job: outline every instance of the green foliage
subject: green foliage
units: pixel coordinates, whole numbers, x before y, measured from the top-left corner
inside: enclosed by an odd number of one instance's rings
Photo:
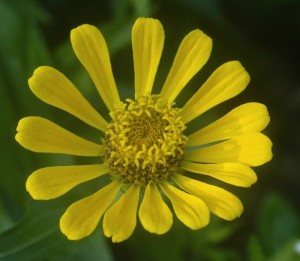
[[[0,260],[12,261],[17,260],[21,261],[50,260],[99,260],[110,261],[112,258],[102,234],[99,231],[90,237],[76,242],[67,240],[60,232],[58,226],[58,221],[62,211],[58,206],[53,206],[41,212],[40,208],[33,209],[25,215],[19,223],[9,230],[0,235]]]
[[[266,256],[268,256],[270,261],[285,260],[289,261],[296,260],[297,255],[295,252],[294,247],[296,240],[300,235],[300,217],[288,202],[282,197],[277,194],[271,193],[265,199],[261,207],[261,211],[259,214],[257,225],[259,242],[256,242],[257,246],[256,249],[263,249]]]
[[[249,261],[262,261],[266,260],[266,258],[263,252],[263,250],[258,238],[254,235],[253,235],[249,237],[248,248]]]
[[[300,31],[299,5],[297,0],[258,1],[225,1],[169,0],[159,1],[141,0],[85,1],[87,17],[95,8],[108,16],[95,19],[107,41],[121,94],[127,97],[132,96],[133,74],[130,42],[132,25],[137,16],[154,16],[162,20],[166,29],[166,46],[159,70],[167,73],[180,39],[192,29],[201,28],[214,39],[214,49],[212,59],[200,74],[201,79],[194,77],[190,89],[186,88],[183,99],[187,98],[200,86],[204,76],[227,59],[241,59],[250,73],[254,87],[235,101],[239,104],[245,99],[259,100],[269,104],[271,118],[271,136],[276,148],[275,160],[265,169],[256,169],[259,177],[258,185],[246,191],[236,190],[245,205],[245,212],[239,220],[227,222],[214,217],[208,227],[198,231],[191,231],[175,219],[173,228],[166,235],[158,236],[144,231],[140,224],[130,239],[123,243],[114,245],[105,239],[99,225],[94,235],[79,241],[68,241],[59,230],[59,218],[71,202],[101,187],[102,183],[88,183],[61,199],[48,202],[33,202],[25,190],[25,182],[28,175],[38,167],[58,164],[78,163],[79,159],[70,156],[36,155],[21,148],[14,139],[17,122],[22,116],[41,115],[62,122],[76,131],[99,138],[98,134],[91,133],[71,117],[39,101],[29,90],[27,80],[32,74],[35,68],[41,65],[52,65],[64,72],[99,111],[105,110],[88,75],[76,58],[71,48],[68,35],[61,36],[55,31],[62,28],[70,30],[65,24],[55,25],[55,21],[65,16],[67,11],[76,9],[80,1],[0,0],[0,102],[1,106],[0,149],[0,260],[8,261],[71,260],[107,260],[179,261],[184,260],[219,261],[298,261],[300,256],[294,249],[300,238],[300,224],[298,200],[299,180],[299,145],[299,88],[297,59],[292,46],[298,46],[297,37]],[[74,16],[68,25],[88,22]],[[159,80],[164,80],[165,75],[158,75]],[[193,122],[196,129],[199,123]]]

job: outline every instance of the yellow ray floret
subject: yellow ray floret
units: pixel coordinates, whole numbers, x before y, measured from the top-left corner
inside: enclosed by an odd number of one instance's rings
[[[173,178],[177,185],[186,191],[199,198],[203,200],[208,207],[211,212],[220,217],[226,220],[232,220],[240,216],[243,211],[243,206],[239,199],[235,196],[229,192],[223,189],[216,186],[211,185],[177,174]]]
[[[88,72],[93,80],[101,97],[106,105],[110,111],[112,111],[119,106],[120,100],[118,92],[113,75],[108,51],[107,46],[105,40],[99,30],[95,27],[91,25],[86,24],[80,26],[76,28],[71,31],[71,41],[73,49],[77,57]]]
[[[194,30],[187,35],[183,40],[179,47],[173,62],[173,64],[168,75],[161,92],[161,97],[167,99],[170,103],[173,102],[178,95],[181,91],[192,78],[202,67],[207,61],[210,55],[212,47],[212,42],[211,38],[199,30]]]
[[[125,240],[130,237],[134,230],[136,225],[136,218],[137,210],[139,199],[140,186],[132,185],[121,197],[104,215],[103,226],[104,234],[108,237],[112,237],[112,242],[120,242]]]
[[[34,199],[45,200],[56,198],[64,194],[79,184],[98,177],[105,174],[109,171],[108,167],[104,164],[96,164],[92,165],[86,165],[66,166],[62,166],[48,167],[40,169],[32,173],[27,180],[26,185],[26,189]]]
[[[209,164],[205,164],[186,161],[182,161],[181,167],[185,170],[196,173],[209,176],[227,183],[237,186],[245,187],[249,187],[257,181],[257,177],[255,173],[249,166],[239,163],[229,163]]]
[[[104,131],[107,125],[107,123],[102,117],[87,101],[69,79],[68,79],[61,73],[55,69],[51,67],[47,66],[43,66],[35,69],[33,76],[29,79],[28,83],[30,88],[35,95],[43,101],[51,105],[66,111],[75,116],[84,122],[100,130]]]
[[[164,31],[161,23],[157,20],[149,18],[139,18],[134,25],[132,31],[132,42],[133,54],[134,66],[135,88],[135,95],[139,96],[151,93],[156,73],[159,63],[163,48],[164,42]]]
[[[206,111],[215,106],[237,95],[245,89],[249,82],[250,78],[248,74],[243,67],[238,61],[232,61],[224,64],[215,70],[211,76],[207,80],[192,97],[185,105],[182,109],[182,115],[187,122],[192,120]]]
[[[169,198],[173,206],[173,208],[179,220],[188,227],[195,230],[201,228],[205,226],[209,223],[210,214],[208,209],[205,203],[199,198],[192,195],[188,194],[181,190],[180,190],[166,182],[160,184],[160,186],[165,195]]]
[[[60,228],[62,232],[66,235],[69,240],[77,240],[85,237],[90,235],[94,231],[98,224],[102,216],[113,200],[116,196],[121,186],[121,184],[117,182],[113,182],[101,189],[97,192],[72,204],[66,211],[63,215],[60,220]]]
[[[228,139],[245,134],[262,131],[269,123],[270,119],[266,106],[262,104],[253,102],[251,103],[247,103],[237,107],[216,121],[205,127],[188,136],[188,146],[195,146],[205,144],[212,142]]]
[[[152,233],[159,234],[163,234],[167,232],[171,227],[173,223],[173,217],[171,212],[167,205],[163,200],[157,187],[155,184],[148,184],[145,190],[144,197],[139,210],[139,217],[142,224],[145,229]]]
[[[251,166],[258,166],[263,164],[269,161],[272,157],[272,151],[271,153],[272,144],[268,137],[260,133],[251,133],[236,137],[217,144],[194,150],[187,151],[185,155],[185,159],[190,161],[212,163],[239,162]]]
[[[21,119],[18,124],[17,129],[16,140],[24,147],[30,150],[35,152],[52,153],[58,153],[82,156],[99,156],[103,155],[104,151],[104,147],[103,146],[84,139],[72,133],[50,121],[40,117],[32,117],[34,116]]]

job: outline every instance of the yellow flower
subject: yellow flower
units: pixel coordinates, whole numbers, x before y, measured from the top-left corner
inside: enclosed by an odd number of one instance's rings
[[[177,108],[174,101],[192,77],[199,71],[209,58],[212,47],[212,40],[200,30],[194,30],[185,37],[180,45],[167,78],[159,94],[152,94],[152,88],[164,44],[164,33],[162,25],[158,20],[147,18],[138,18],[132,29],[132,39],[135,81],[135,100],[126,99],[123,103],[120,99],[113,75],[106,43],[101,33],[93,26],[86,24],[71,30],[71,41],[74,52],[91,77],[102,99],[110,112],[110,118],[108,122],[89,104],[70,81],[62,74],[53,68],[45,66],[37,68],[29,81],[29,85],[34,94],[44,102],[68,112],[91,126],[106,134],[102,144],[88,141],[41,117],[28,117],[21,119],[18,125],[16,139],[22,146],[34,152],[59,153],[81,156],[100,156],[104,163],[94,165],[60,166],[42,168],[31,174],[25,186],[33,198],[39,200],[48,200],[61,196],[79,184],[106,175],[110,175],[110,183],[95,193],[72,204],[61,217],[60,224],[61,231],[71,240],[77,240],[92,234],[103,215],[103,230],[105,235],[112,238],[112,242],[120,242],[130,237],[136,226],[137,214],[143,227],[151,233],[160,234],[166,233],[171,227],[173,222],[173,215],[162,196],[168,198],[178,219],[191,229],[199,229],[209,224],[210,212],[226,220],[233,220],[241,215],[243,207],[239,199],[229,192],[219,187],[205,183],[190,177],[189,172],[197,173],[193,177],[207,175],[230,184],[243,187],[248,187],[257,181],[256,173],[249,167],[262,165],[272,158],[271,141],[264,135],[260,133],[270,122],[266,107],[259,103],[246,103],[234,109],[216,121],[188,136],[183,133],[190,122],[211,108],[235,96],[244,90],[250,79],[248,74],[238,61],[227,62],[219,67],[215,71],[182,108]]]

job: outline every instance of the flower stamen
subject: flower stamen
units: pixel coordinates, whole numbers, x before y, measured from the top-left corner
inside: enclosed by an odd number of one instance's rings
[[[145,186],[150,183],[156,183],[160,181],[165,180],[177,170],[184,155],[184,148],[187,142],[187,138],[183,133],[186,127],[179,113],[181,111],[177,108],[173,108],[174,104],[169,104],[159,97],[159,95],[147,95],[136,98],[136,100],[127,99],[118,110],[110,113],[113,120],[107,127],[105,144],[106,148],[105,157],[105,161],[109,166],[112,177],[124,183],[134,183],[138,185]]]

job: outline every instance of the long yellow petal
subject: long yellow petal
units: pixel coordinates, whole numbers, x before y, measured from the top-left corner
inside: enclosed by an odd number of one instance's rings
[[[201,199],[187,193],[174,187],[166,182],[160,184],[161,188],[164,193],[170,200],[172,204],[177,217],[184,224],[188,227],[194,230],[201,228],[205,226],[209,223],[210,215],[208,208],[205,203]]]
[[[208,164],[204,164],[185,161],[182,161],[181,166],[185,170],[196,173],[210,176],[217,179],[236,186],[247,187],[251,186],[253,184],[257,181],[257,177],[255,173],[251,168],[246,165],[239,163],[230,163]]]
[[[205,144],[212,142],[217,141],[223,140],[249,133],[254,132],[259,132],[263,130],[269,123],[270,119],[266,106],[262,104],[253,102],[244,104],[234,109],[221,118],[207,126],[194,133],[188,137],[188,146],[193,146]]]
[[[116,107],[118,107],[120,103],[120,99],[113,75],[110,61],[108,49],[104,38],[99,30],[95,27],[91,25],[85,24],[76,28],[71,31],[71,41],[73,49],[77,57],[84,67],[86,68],[98,90],[98,91],[104,102],[110,111],[114,111]]]
[[[50,121],[46,119],[39,117],[25,117],[19,121],[17,128],[16,140],[25,148],[35,152],[50,153],[58,153],[82,156],[102,156],[104,152],[104,146],[88,141],[72,133]]]
[[[135,228],[136,224],[136,220],[137,210],[139,199],[140,186],[132,185],[121,197],[113,206],[108,209],[104,216],[103,225],[104,234],[108,237],[112,237],[112,242],[120,242],[125,240],[129,238],[133,232]]]
[[[191,79],[203,66],[207,61],[210,55],[212,47],[212,42],[211,38],[199,30],[194,30],[185,37],[180,45],[167,78],[161,92],[161,96],[166,99],[170,102],[174,101],[177,96],[185,86]]]
[[[66,211],[63,215],[60,220],[60,228],[63,234],[65,234],[69,240],[78,240],[85,237],[90,235],[94,231],[98,224],[103,214],[112,202],[116,196],[121,186],[121,184],[117,182],[112,182],[97,192],[72,204]]]
[[[237,95],[245,89],[249,82],[250,78],[248,74],[243,67],[238,61],[232,61],[224,64],[216,69],[213,73],[208,79],[192,97],[186,104],[182,109],[181,113],[184,119],[188,122],[192,120],[201,114],[213,107]]]
[[[171,228],[173,221],[172,213],[171,212],[167,205],[163,200],[155,184],[148,184],[145,191],[144,197],[139,210],[139,217],[142,224],[144,228],[148,231],[152,233],[159,234],[163,234],[167,232]]]
[[[45,66],[41,66],[35,70],[33,76],[29,80],[29,85],[31,90],[38,98],[47,103],[70,113],[83,121],[88,124],[100,130],[104,131],[107,125],[107,123],[101,116],[87,101],[76,88],[69,79],[65,77],[62,73],[51,67]]]
[[[272,157],[272,144],[268,137],[260,133],[252,133],[236,137],[226,141],[217,144],[202,148],[194,150],[186,151],[185,155],[185,159],[187,160],[205,163],[218,163],[233,162],[237,162],[251,166],[258,166],[263,164],[269,161]]]
[[[51,199],[56,198],[64,194],[79,184],[98,177],[107,173],[108,173],[108,167],[103,164],[96,164],[94,165],[88,165],[66,166],[59,166],[42,168],[32,173],[28,178],[26,184],[26,189],[34,199],[41,200],[47,200]]]
[[[148,18],[138,18],[135,23],[132,30],[132,36],[133,58],[134,62],[135,82],[135,95],[143,95],[147,93],[151,93],[155,77],[161,56],[163,48],[164,42],[164,32],[163,27],[159,21],[159,20]]]
[[[176,174],[173,178],[177,185],[186,191],[202,199],[207,205],[210,211],[221,218],[227,220],[232,220],[240,216],[243,211],[243,206],[239,199],[235,196],[229,192],[221,188],[188,178],[184,176]]]

